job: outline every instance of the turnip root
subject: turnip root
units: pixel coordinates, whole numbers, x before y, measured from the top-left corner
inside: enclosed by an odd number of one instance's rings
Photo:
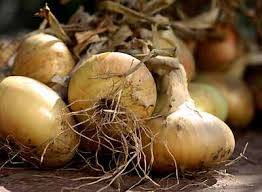
[[[234,150],[235,142],[234,137],[229,127],[222,121],[218,118],[208,113],[199,111],[195,106],[188,92],[187,82],[184,69],[176,58],[166,57],[156,57],[147,62],[150,67],[157,76],[158,94],[157,104],[154,113],[155,118],[153,118],[147,122],[148,130],[144,132],[143,137],[144,152],[147,160],[147,166],[152,167],[153,171],[164,173],[168,173],[173,172],[177,169],[188,169],[192,170],[216,165],[228,159]],[[175,69],[169,70],[158,66],[162,64],[168,66],[173,65]]]
[[[28,161],[42,167],[61,167],[71,160],[74,155],[79,142],[79,137],[71,128],[74,124],[74,119],[67,115],[68,111],[65,104],[62,100],[52,89],[41,83],[28,77],[16,76],[11,76],[4,79],[0,84],[0,136],[4,139],[14,142],[20,151],[20,155]]]
[[[63,77],[67,76],[73,67],[75,62],[69,50],[65,44],[59,39],[51,35],[43,33],[37,33],[39,34],[34,34],[27,37],[23,41],[18,49],[14,64],[13,74],[20,76],[26,76],[37,80],[43,83],[52,85],[52,78],[56,75]]]

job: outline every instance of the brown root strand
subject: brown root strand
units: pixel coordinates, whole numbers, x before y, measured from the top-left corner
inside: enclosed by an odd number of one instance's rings
[[[63,115],[76,116],[84,115],[88,119],[83,122],[79,122],[71,128],[81,136],[83,141],[91,142],[96,145],[96,150],[92,152],[86,159],[86,154],[83,154],[83,148],[82,152],[78,151],[81,155],[81,158],[94,169],[99,172],[100,176],[94,177],[82,177],[73,179],[73,181],[86,180],[85,184],[72,188],[63,188],[63,190],[75,190],[102,182],[108,183],[98,191],[103,191],[112,186],[119,188],[123,187],[130,190],[146,180],[150,181],[154,185],[160,187],[149,175],[151,165],[148,165],[143,150],[144,147],[142,143],[142,132],[146,132],[147,135],[151,137],[150,131],[143,125],[144,119],[138,119],[135,114],[120,105],[121,94],[121,90],[119,90],[112,99],[104,99],[97,102],[91,107],[80,111],[71,112]],[[129,186],[122,186],[122,178],[130,174],[134,174],[139,177],[139,181]],[[105,162],[104,158],[109,160]],[[75,101],[78,102],[86,102],[84,101]]]

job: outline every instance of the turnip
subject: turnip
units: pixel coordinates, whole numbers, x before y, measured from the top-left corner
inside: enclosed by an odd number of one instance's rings
[[[71,160],[75,153],[79,142],[79,137],[72,128],[74,124],[74,119],[67,115],[69,111],[67,109],[65,104],[55,91],[45,85],[31,78],[19,76],[11,76],[4,79],[0,84],[0,134],[2,138],[16,144],[21,156],[31,163],[44,167],[61,167]]]
[[[232,132],[228,126],[220,119],[208,113],[199,111],[195,106],[188,92],[187,82],[184,69],[176,58],[166,57],[159,57],[149,60],[148,65],[157,66],[152,68],[157,77],[158,95],[157,104],[152,119],[147,122],[148,129],[143,133],[144,154],[145,152],[147,166],[152,168],[153,171],[165,173],[173,172],[179,169],[183,170],[187,169],[192,170],[213,166],[219,164],[228,159],[234,150],[235,142]],[[159,67],[159,65],[174,66],[174,70],[167,70],[167,68]]]
[[[228,104],[228,115],[227,120],[228,124],[229,124],[235,128],[239,129],[247,127],[252,120],[254,116],[255,110],[254,100],[250,89],[242,79],[241,79],[218,73],[213,73],[209,74],[204,73],[200,74],[199,74],[196,80],[200,82],[207,82],[213,85],[219,89],[226,99],[226,100]]]
[[[25,38],[19,47],[15,59],[13,71],[14,75],[22,76],[26,76],[37,80],[43,83],[48,84],[52,84],[52,78],[57,75],[58,76],[63,77],[67,76],[72,69],[75,63],[72,55],[66,45],[59,39],[52,35],[47,34],[43,33],[40,33],[31,35]]]
[[[71,108],[79,123],[84,125],[83,135],[88,138],[83,138],[82,142],[85,150],[94,152],[99,149],[103,145],[112,148],[112,143],[120,141],[123,135],[133,135],[138,126],[140,120],[150,117],[154,109],[156,100],[156,88],[154,80],[150,72],[145,65],[135,58],[127,54],[118,52],[108,52],[95,55],[82,61],[79,68],[73,74],[69,83],[68,94],[68,99],[71,105]],[[129,74],[130,70],[139,65],[138,69]],[[117,137],[118,141],[114,141]]]
[[[225,121],[227,117],[228,113],[228,106],[226,98],[224,96],[220,90],[214,86],[208,83],[191,82],[189,85],[189,91],[190,95],[194,101],[198,110],[202,111],[207,112],[219,118],[223,121]]]
[[[198,68],[205,71],[225,71],[229,69],[232,65],[234,61],[239,55],[240,52],[239,47],[239,38],[235,29],[231,26],[226,24],[220,23],[219,23],[215,25],[214,30],[218,37],[208,37],[205,39],[200,41],[196,49],[197,65]]]

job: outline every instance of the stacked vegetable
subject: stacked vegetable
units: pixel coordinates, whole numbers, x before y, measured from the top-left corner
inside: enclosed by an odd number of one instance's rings
[[[250,123],[254,115],[253,97],[242,77],[247,62],[247,58],[237,59],[243,50],[239,50],[239,38],[233,28],[218,21],[219,16],[217,7],[190,19],[174,22],[169,11],[159,15],[163,9],[171,9],[174,5],[174,1],[145,1],[140,8],[137,3],[127,3],[127,7],[112,1],[103,1],[98,3],[98,10],[94,15],[90,15],[81,8],[72,16],[67,25],[60,25],[47,6],[41,9],[38,15],[44,18],[39,30],[27,35],[20,44],[19,48],[13,51],[16,55],[10,74],[0,82],[0,134],[2,139],[8,142],[12,150],[17,150],[23,159],[42,168],[61,167],[70,162],[75,155],[85,158],[88,151],[88,158],[93,160],[95,169],[105,173],[107,179],[113,180],[133,170],[143,179],[150,179],[148,175],[151,171],[166,173],[207,168],[225,163],[234,152],[235,140],[229,125],[236,128],[245,127]],[[207,29],[212,29],[212,35],[207,35]],[[117,19],[118,13],[123,16],[122,20]],[[200,41],[194,33],[194,29],[201,38]],[[211,17],[210,21],[206,21],[205,17]]]

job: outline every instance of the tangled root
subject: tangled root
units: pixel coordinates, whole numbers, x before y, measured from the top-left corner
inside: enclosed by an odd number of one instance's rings
[[[59,142],[57,140],[60,134],[62,134],[67,130],[64,130],[54,137],[54,138],[47,140],[43,143],[37,147],[32,147],[26,146],[20,142],[14,137],[12,135],[8,135],[5,139],[0,139],[0,154],[3,153],[6,160],[2,163],[0,163],[0,170],[6,166],[7,165],[15,165],[20,164],[24,165],[25,164],[31,166],[35,168],[48,169],[53,167],[46,164],[46,162],[50,157],[50,153],[53,149],[52,145],[57,142]],[[74,147],[77,148],[78,144]]]
[[[0,164],[0,170],[9,164],[12,165],[22,164],[27,163],[30,165],[31,165],[36,168],[39,167],[37,163],[34,162],[40,162],[40,159],[37,159],[37,157],[33,155],[35,150],[25,146],[17,141],[12,136],[8,136],[5,139],[1,139],[0,144],[0,152],[2,152],[3,153],[5,157],[5,161],[4,162]]]
[[[72,112],[66,115],[75,116],[84,116],[86,120],[78,123],[73,128],[81,137],[81,141],[79,154],[89,165],[94,171],[99,173],[100,176],[96,177],[90,177],[78,178],[74,180],[93,180],[75,188],[63,188],[69,190],[76,189],[101,182],[107,182],[109,184],[99,190],[100,191],[104,190],[109,186],[113,185],[118,188],[122,188],[122,178],[131,173],[136,175],[139,177],[139,181],[131,186],[126,187],[130,189],[145,180],[151,180],[155,185],[159,185],[151,179],[149,175],[151,168],[146,159],[143,149],[145,147],[142,142],[142,133],[147,135],[151,138],[151,134],[144,125],[145,119],[138,119],[135,114],[120,105],[121,90],[115,96],[110,98],[111,99],[102,98],[91,107],[80,111]],[[79,102],[87,102],[85,101],[76,101]]]

